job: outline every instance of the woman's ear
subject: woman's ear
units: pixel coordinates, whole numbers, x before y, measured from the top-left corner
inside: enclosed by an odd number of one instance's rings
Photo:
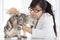
[[[43,10],[43,13],[45,13],[45,10]]]

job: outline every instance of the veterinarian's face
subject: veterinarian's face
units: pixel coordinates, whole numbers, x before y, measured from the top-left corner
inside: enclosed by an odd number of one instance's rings
[[[30,12],[30,15],[35,16],[38,20],[40,18],[43,13],[42,9],[38,4],[37,6],[33,8],[29,8]]]

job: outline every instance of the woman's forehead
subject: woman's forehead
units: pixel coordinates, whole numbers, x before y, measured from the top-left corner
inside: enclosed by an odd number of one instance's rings
[[[39,9],[37,10],[43,9],[38,5],[37,5],[33,8],[35,9]]]

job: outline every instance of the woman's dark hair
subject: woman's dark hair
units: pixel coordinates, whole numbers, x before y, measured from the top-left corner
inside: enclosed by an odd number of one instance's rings
[[[42,9],[43,10],[47,13],[50,13],[48,14],[52,15],[54,24],[54,27],[53,25],[55,34],[57,36],[56,26],[54,14],[53,13],[51,4],[47,1],[45,0],[32,0],[31,4],[30,5],[31,9],[32,8],[36,7],[36,5],[39,5]]]

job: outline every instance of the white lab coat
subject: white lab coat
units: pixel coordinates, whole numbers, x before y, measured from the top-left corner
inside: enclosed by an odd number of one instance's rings
[[[32,30],[32,40],[57,40],[55,39],[56,37],[54,32],[53,25],[54,25],[52,16],[48,13],[44,13],[39,20],[35,29],[34,27]]]

